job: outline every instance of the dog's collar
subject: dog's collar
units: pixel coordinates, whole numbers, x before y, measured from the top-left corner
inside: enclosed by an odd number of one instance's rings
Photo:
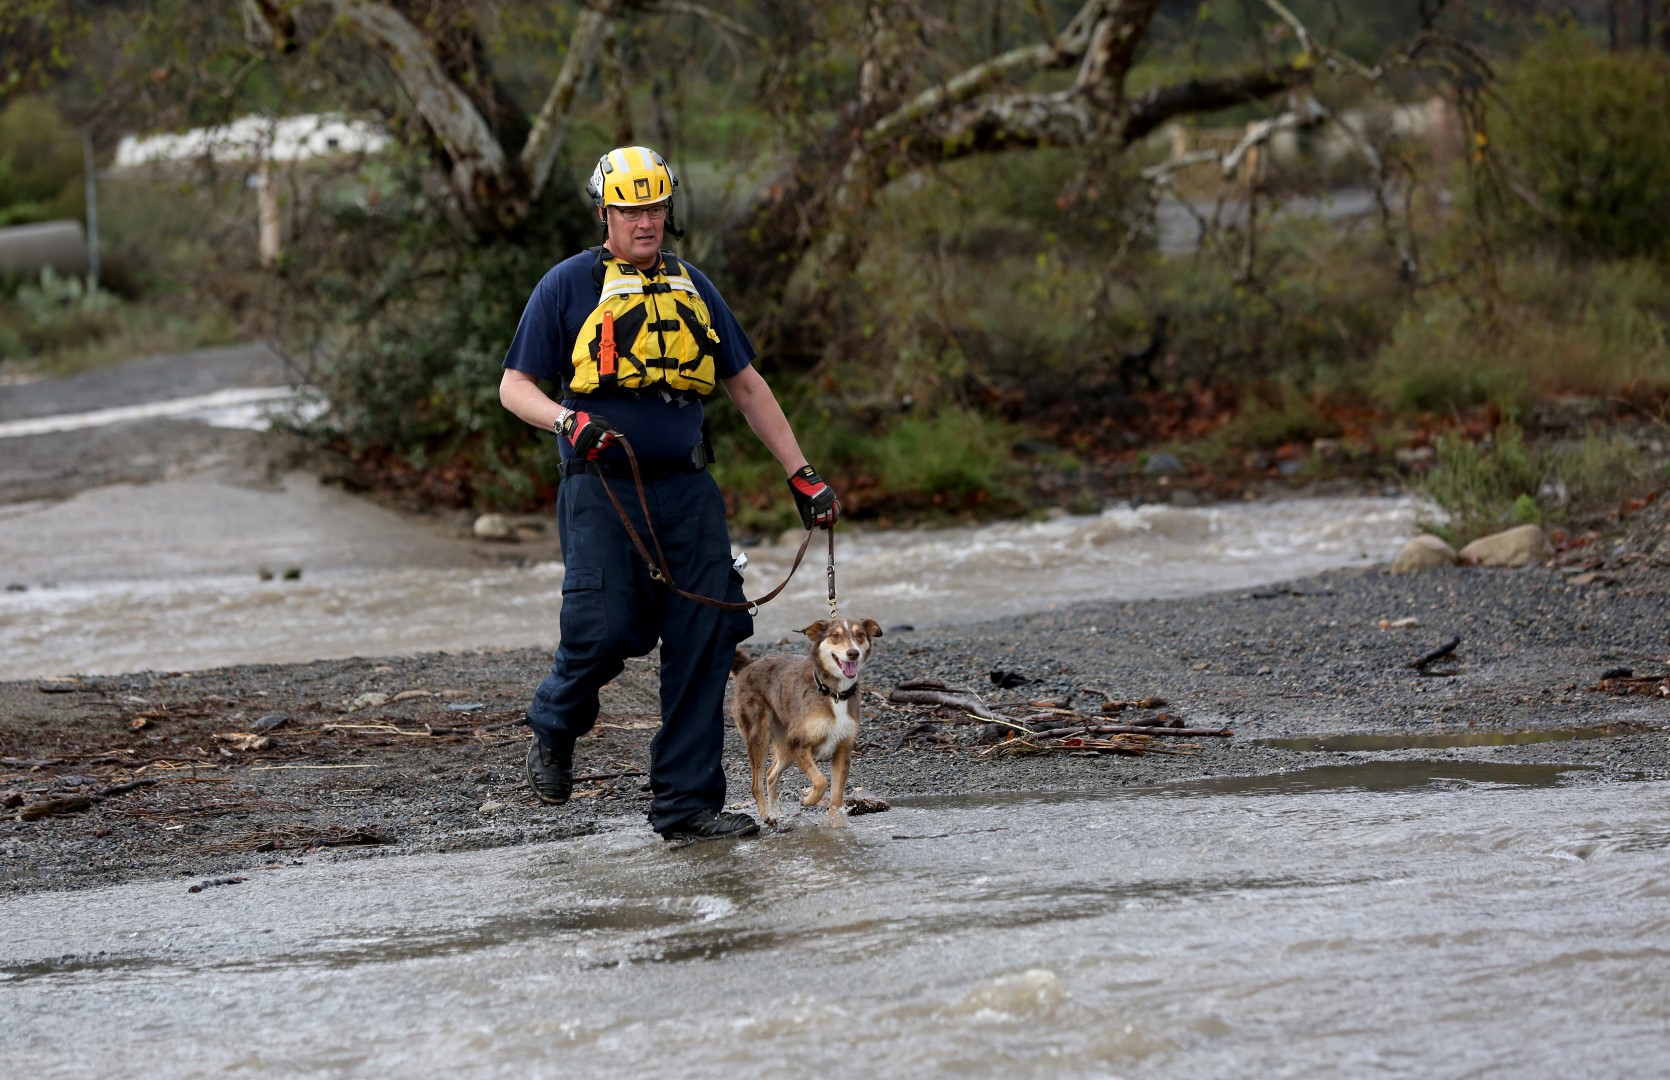
[[[859,682],[855,680],[853,684],[844,691],[837,692],[830,689],[825,685],[814,670],[813,676],[814,682],[820,694],[842,702],[851,698],[858,688]]]

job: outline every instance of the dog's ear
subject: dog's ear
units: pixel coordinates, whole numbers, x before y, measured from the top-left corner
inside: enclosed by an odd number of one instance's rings
[[[819,620],[799,631],[814,642],[821,642],[827,635],[830,625],[828,620]]]
[[[865,619],[862,624],[864,630],[867,635],[872,638],[877,638],[884,636],[882,629],[877,622],[871,619]]]

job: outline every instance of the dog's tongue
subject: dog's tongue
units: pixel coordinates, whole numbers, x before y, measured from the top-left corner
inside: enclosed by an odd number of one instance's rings
[[[845,678],[856,678],[858,667],[856,662],[844,660],[837,660],[838,664]]]

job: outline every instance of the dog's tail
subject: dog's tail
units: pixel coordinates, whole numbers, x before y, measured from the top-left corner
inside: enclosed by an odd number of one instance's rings
[[[739,672],[748,665],[753,662],[751,657],[749,656],[740,649],[736,649],[732,660],[730,669],[733,674]]]

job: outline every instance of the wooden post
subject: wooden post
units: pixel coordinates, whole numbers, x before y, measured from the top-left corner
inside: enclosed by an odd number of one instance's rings
[[[258,248],[260,264],[263,269],[270,269],[282,253],[282,237],[278,198],[273,179],[270,161],[262,158],[257,175],[258,227]]]

